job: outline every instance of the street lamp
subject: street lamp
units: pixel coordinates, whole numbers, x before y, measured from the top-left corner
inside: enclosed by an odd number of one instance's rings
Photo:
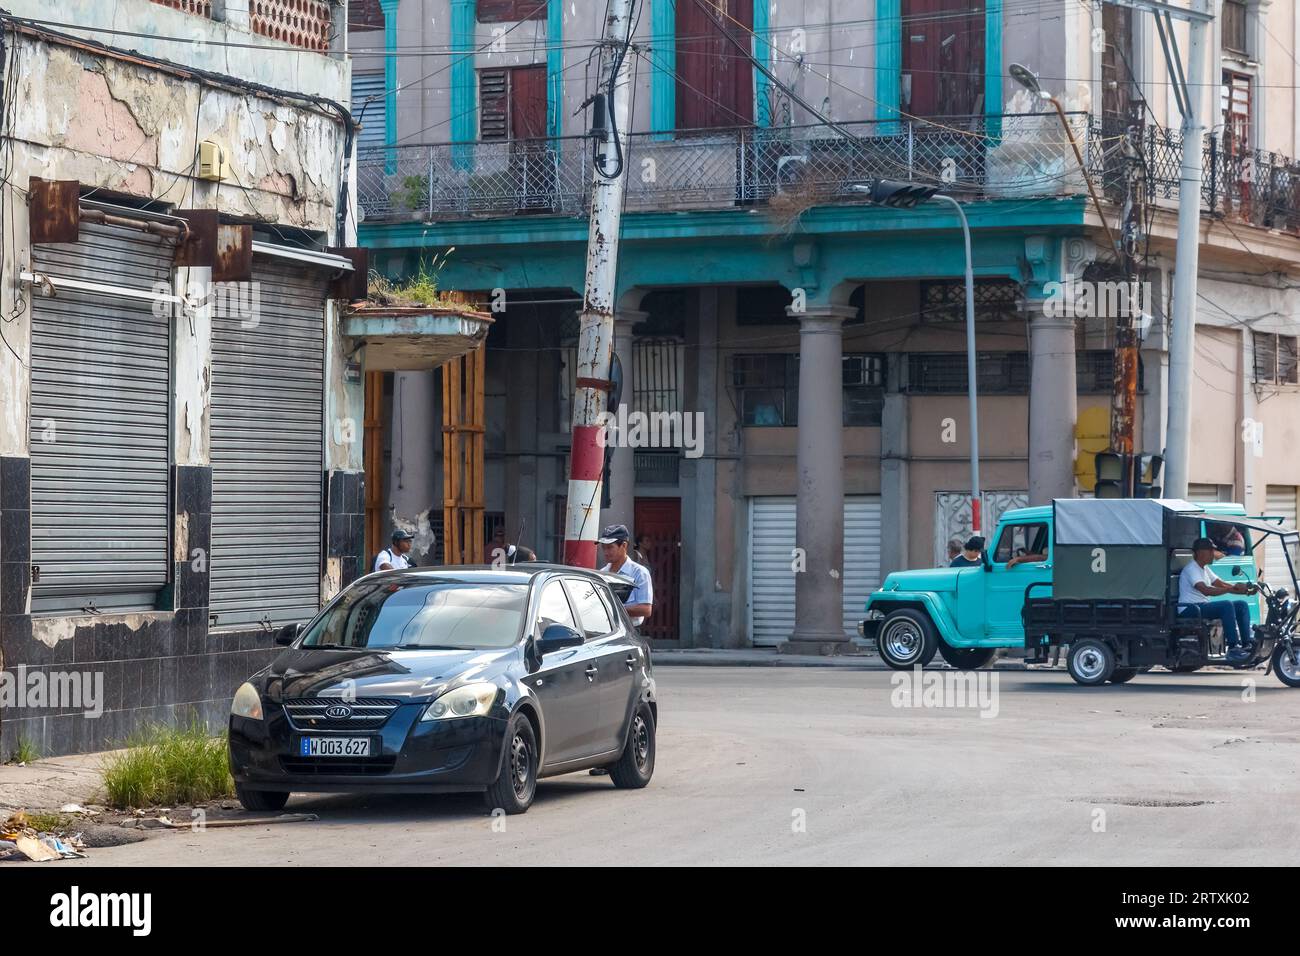
[[[854,191],[868,194],[873,203],[895,208],[910,209],[934,199],[949,204],[956,210],[963,231],[965,250],[965,278],[968,396],[970,424],[970,455],[972,507],[972,532],[978,534],[981,530],[981,500],[979,466],[979,443],[977,397],[974,285],[971,235],[968,221],[962,206],[957,200],[939,192],[937,187],[923,184],[877,179],[870,186],[857,184],[851,187]]]

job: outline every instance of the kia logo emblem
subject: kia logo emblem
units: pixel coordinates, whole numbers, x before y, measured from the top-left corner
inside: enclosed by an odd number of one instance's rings
[[[326,717],[333,719],[347,719],[351,717],[353,713],[352,708],[344,704],[335,704],[327,707],[324,713]]]

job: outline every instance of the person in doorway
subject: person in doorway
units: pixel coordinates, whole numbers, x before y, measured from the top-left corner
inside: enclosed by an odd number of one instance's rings
[[[1246,655],[1254,645],[1249,602],[1236,600],[1211,601],[1212,598],[1227,594],[1250,595],[1256,593],[1256,586],[1245,583],[1227,584],[1208,567],[1217,553],[1214,543],[1210,538],[1199,538],[1193,544],[1193,560],[1182,569],[1179,578],[1179,616],[1222,621],[1230,658],[1238,659]]]
[[[648,556],[651,549],[650,544],[651,540],[648,534],[642,533],[636,537],[636,545],[634,553],[632,555],[633,560],[645,567],[649,568],[650,564]]]
[[[536,554],[530,549],[519,545],[507,543],[504,525],[498,525],[494,532],[488,555],[489,561],[495,564],[499,562],[509,565],[522,561],[532,562],[537,560]]]
[[[975,534],[967,540],[959,553],[950,562],[949,567],[957,568],[979,566],[983,565],[983,559],[982,555],[986,544],[985,538]]]
[[[653,586],[649,570],[629,557],[630,533],[625,525],[613,525],[604,529],[598,541],[607,564],[600,570],[621,575],[632,580],[634,586],[623,604],[634,625],[639,626],[651,616],[653,608]]]
[[[372,570],[376,572],[381,571],[406,569],[413,566],[413,562],[408,557],[412,549],[414,536],[405,530],[397,529],[392,535],[390,548],[381,550],[376,557]]]

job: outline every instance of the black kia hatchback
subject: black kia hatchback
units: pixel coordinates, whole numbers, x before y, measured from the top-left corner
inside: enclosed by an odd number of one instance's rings
[[[600,767],[617,788],[643,788],[651,779],[655,762],[657,707],[649,644],[634,629],[617,596],[631,586],[625,578],[561,566],[530,564],[504,569],[461,567],[381,572],[363,577],[344,590],[309,623],[280,632],[286,650],[236,691],[229,725],[230,767],[241,803],[250,810],[279,810],[292,792],[484,792],[488,807],[521,814],[532,804],[538,778]]]

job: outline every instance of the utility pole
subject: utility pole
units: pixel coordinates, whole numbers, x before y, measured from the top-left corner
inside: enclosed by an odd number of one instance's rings
[[[1145,186],[1137,153],[1141,132],[1141,104],[1136,104],[1135,115],[1127,116],[1124,138],[1124,182],[1125,192],[1118,255],[1123,284],[1117,305],[1114,372],[1111,417],[1111,450],[1123,456],[1125,461],[1132,462],[1135,449],[1135,424],[1137,400],[1139,331],[1135,318],[1143,313],[1140,277],[1138,273],[1137,251],[1144,230],[1143,197]],[[1140,477],[1130,469],[1125,481],[1127,494],[1132,494]]]
[[[608,9],[599,91],[592,99],[594,120],[591,131],[596,144],[583,308],[580,319],[563,560],[568,565],[591,568],[596,564],[596,539],[599,531],[604,450],[604,436],[601,422],[611,387],[610,372],[613,343],[618,252],[626,182],[626,128],[629,118],[630,48],[633,0],[611,0]]]
[[[1207,27],[1213,18],[1211,0],[1192,0],[1189,13],[1202,15],[1189,18],[1189,74],[1183,94],[1187,106],[1183,113],[1182,136],[1183,151],[1180,177],[1178,230],[1170,346],[1169,396],[1164,494],[1172,498],[1183,498],[1187,493],[1190,465],[1192,383],[1194,371],[1195,329],[1199,259],[1203,136],[1205,129],[1202,115],[1205,86]]]

